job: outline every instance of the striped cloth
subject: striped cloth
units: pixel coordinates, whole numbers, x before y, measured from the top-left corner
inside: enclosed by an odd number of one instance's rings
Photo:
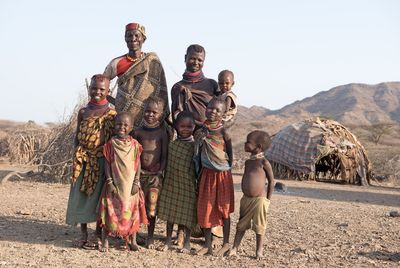
[[[197,222],[196,208],[197,204],[196,187],[196,179],[193,159],[194,147],[194,143],[189,141],[176,140],[169,143],[168,158],[166,169],[166,172],[159,200],[158,209],[158,217],[164,220],[177,224],[181,224],[192,229],[196,226]]]
[[[229,214],[234,212],[234,192],[232,175],[230,170],[226,171],[220,171],[208,169],[203,167],[199,185],[199,193],[197,210],[198,222],[201,228],[211,228],[217,226],[223,226],[223,219],[229,218]]]
[[[266,152],[266,158],[270,161],[283,165],[293,170],[299,171],[307,174],[315,171],[315,158],[318,150],[317,146],[321,144],[322,134],[320,126],[316,125],[311,121],[302,121],[285,127],[276,134],[269,148]]]

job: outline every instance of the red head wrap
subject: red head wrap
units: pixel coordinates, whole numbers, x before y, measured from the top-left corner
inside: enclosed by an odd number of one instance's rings
[[[126,27],[125,31],[134,30],[138,30],[143,35],[144,39],[146,39],[146,35],[145,28],[144,26],[138,23],[130,23],[126,25]]]

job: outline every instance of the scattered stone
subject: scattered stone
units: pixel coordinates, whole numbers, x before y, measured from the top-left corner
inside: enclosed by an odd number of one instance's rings
[[[31,215],[31,212],[27,211],[20,210],[15,213],[18,215]]]
[[[275,185],[274,189],[276,190],[274,191],[281,192],[287,192],[287,186],[284,184],[280,182],[276,182]]]
[[[390,211],[388,214],[388,216],[393,217],[400,217],[400,213],[397,211]]]

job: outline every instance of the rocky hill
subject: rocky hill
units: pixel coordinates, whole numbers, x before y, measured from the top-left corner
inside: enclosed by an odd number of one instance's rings
[[[333,119],[347,126],[364,125],[373,125],[379,123],[400,123],[400,82],[388,82],[372,85],[355,83],[339,86],[326,91],[322,91],[312,96],[288,105],[278,110],[270,110],[266,108],[257,106],[253,106],[249,108],[243,107],[239,107],[236,123],[233,134],[235,142],[235,146],[241,146],[248,132],[255,129],[262,129],[272,134],[276,133],[283,126],[308,118],[318,116]]]

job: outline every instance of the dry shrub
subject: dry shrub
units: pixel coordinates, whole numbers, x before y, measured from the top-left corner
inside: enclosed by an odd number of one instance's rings
[[[6,131],[2,130],[0,130],[0,157],[4,157],[8,156],[9,152],[9,135]]]
[[[42,148],[38,155],[39,161],[38,166],[39,176],[48,181],[57,182],[61,182],[65,183],[69,181],[72,174],[72,162],[74,150],[74,143],[76,132],[77,118],[78,110],[82,107],[83,99],[81,97],[80,104],[76,106],[71,115],[67,119],[53,127],[51,132],[49,135],[49,141],[46,146]]]
[[[48,136],[50,129],[36,125],[29,122],[21,128],[9,130],[9,134],[7,138],[6,144],[8,147],[7,154],[11,162],[14,163],[26,165],[35,164],[38,162],[37,153],[44,147],[48,144]]]

